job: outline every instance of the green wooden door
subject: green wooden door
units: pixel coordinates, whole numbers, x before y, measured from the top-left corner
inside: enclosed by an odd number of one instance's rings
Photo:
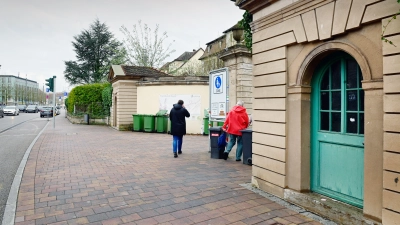
[[[311,190],[313,191],[362,208],[363,202],[364,160],[364,92],[361,88],[362,73],[357,63],[351,56],[343,53],[332,58],[318,69],[312,80],[311,111]]]

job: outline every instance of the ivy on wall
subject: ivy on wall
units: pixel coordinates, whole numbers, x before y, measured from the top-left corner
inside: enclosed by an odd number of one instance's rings
[[[243,28],[244,28],[244,39],[245,45],[251,52],[252,48],[252,33],[251,29],[250,24],[253,20],[253,15],[246,11],[245,12],[243,15],[243,19],[239,21],[239,25]]]
[[[383,26],[383,30],[381,36],[382,41],[385,41],[383,42],[388,43],[396,47],[397,47],[393,42],[384,37],[384,32],[385,34],[386,29],[390,23],[391,23],[393,19],[396,19],[399,14],[400,16],[400,10],[399,8],[399,12],[392,16],[389,20],[386,25]],[[400,5],[400,0],[398,0],[397,1]]]
[[[102,93],[102,97],[103,107],[105,113],[108,117],[110,114],[110,108],[112,105],[112,93],[113,89],[111,85],[112,84],[107,84],[107,86],[103,89]]]

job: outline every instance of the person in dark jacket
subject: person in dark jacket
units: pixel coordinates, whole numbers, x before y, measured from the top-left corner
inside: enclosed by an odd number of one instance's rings
[[[183,137],[186,133],[186,124],[185,117],[190,117],[190,114],[186,109],[184,105],[184,101],[179,99],[178,103],[173,105],[173,107],[170,112],[169,116],[171,123],[171,133],[173,136],[173,150],[174,158],[178,158],[178,154],[182,154],[182,147]]]

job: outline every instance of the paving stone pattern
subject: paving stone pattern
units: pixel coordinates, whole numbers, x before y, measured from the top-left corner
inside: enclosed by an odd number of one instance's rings
[[[76,224],[146,224],[303,224],[320,224],[239,185],[251,182],[251,167],[235,161],[233,150],[227,162],[221,159],[211,159],[208,150],[208,136],[185,135],[183,139],[183,154],[173,159],[172,148],[172,136],[166,134],[117,131],[109,127],[90,125],[72,125],[63,117],[57,117],[55,129],[49,125],[33,147],[24,172],[19,193],[15,221],[16,225],[51,224],[69,225]]]

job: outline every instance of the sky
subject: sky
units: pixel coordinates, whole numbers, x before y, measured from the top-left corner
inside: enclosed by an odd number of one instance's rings
[[[200,47],[205,49],[205,44],[221,36],[223,32],[237,23],[242,17],[244,11],[239,9],[231,0],[148,0],[144,1],[134,0],[0,0],[0,74],[20,76],[38,82],[40,89],[44,84],[46,79],[56,75],[56,92],[69,91],[73,88],[64,78],[65,61],[76,60],[76,55],[72,46],[73,37],[80,34],[84,29],[88,29],[97,17],[101,22],[106,24],[117,39],[121,41],[124,36],[120,30],[121,26],[125,26],[131,31],[134,24],[138,24],[139,19],[153,29],[159,24],[159,34],[167,32],[168,37],[165,41],[166,45],[172,43],[171,49],[176,50],[166,61],[170,62],[186,51],[191,51]]]

